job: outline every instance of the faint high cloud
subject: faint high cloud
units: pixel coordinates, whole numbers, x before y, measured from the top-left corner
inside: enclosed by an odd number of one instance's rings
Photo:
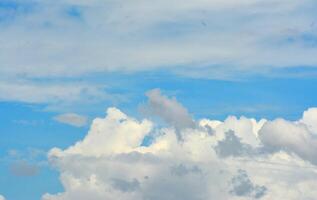
[[[3,159],[2,161],[8,164],[8,169],[10,173],[14,176],[21,177],[30,177],[38,175],[40,173],[41,167],[47,167],[48,165],[47,156],[47,152],[43,150],[34,148],[28,148],[26,149],[12,149],[8,150],[7,154]]]
[[[21,176],[23,177],[34,176],[38,174],[40,169],[39,168],[38,166],[27,162],[28,161],[16,161],[11,164],[9,169],[10,169],[11,174],[13,174],[15,176]]]
[[[84,116],[74,113],[66,113],[64,114],[58,115],[53,118],[54,120],[59,122],[62,123],[77,127],[82,127],[86,125],[88,120],[86,116]]]

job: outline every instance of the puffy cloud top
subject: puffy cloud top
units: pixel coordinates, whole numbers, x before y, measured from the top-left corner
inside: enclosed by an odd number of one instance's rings
[[[107,117],[103,119],[102,118],[98,118],[93,121],[91,128],[88,134],[83,141],[77,143],[62,153],[64,155],[72,155],[77,154],[87,156],[98,156],[110,155],[116,153],[124,153],[129,152],[135,148],[140,146],[144,137],[148,134],[151,129],[152,125],[151,121],[146,120],[139,122],[134,119],[127,116],[119,110],[115,108],[109,108],[107,111]],[[58,155],[62,152],[56,149],[51,151],[51,156]]]
[[[312,133],[317,134],[317,108],[310,108],[303,113],[303,118],[302,116],[301,122],[307,125],[307,127]]]

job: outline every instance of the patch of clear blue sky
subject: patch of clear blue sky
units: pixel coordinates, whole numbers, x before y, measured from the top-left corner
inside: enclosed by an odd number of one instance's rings
[[[17,150],[22,152],[26,152],[28,148],[33,148],[47,151],[54,146],[57,146],[65,148],[77,140],[84,136],[88,128],[78,129],[55,122],[50,119],[54,116],[54,114],[40,111],[42,106],[40,105],[33,105],[18,103],[2,102],[0,105],[0,175],[0,193],[6,196],[10,200],[35,200],[40,199],[41,195],[47,192],[55,193],[62,190],[62,187],[59,181],[57,172],[47,167],[41,167],[38,175],[30,177],[18,177],[11,174],[9,169],[12,162],[5,159],[8,155],[9,150]]]
[[[26,5],[24,4],[28,2],[26,2],[24,3],[15,1],[13,0],[2,0],[0,3],[0,8],[3,9],[9,9],[7,10],[16,9],[14,10],[18,9],[19,6]]]
[[[0,3],[0,22],[8,21],[13,20],[16,16],[27,13],[32,12],[33,9],[35,5],[35,3],[26,1],[22,1],[6,0],[1,0]]]
[[[1,163],[0,168],[0,193],[5,196],[9,200],[40,200],[42,195],[48,192],[54,194],[62,191],[62,187],[58,178],[59,176],[58,172],[48,168],[42,167],[38,175],[29,177],[19,177],[12,175],[9,171],[9,163]]]
[[[254,117],[258,119],[263,117],[271,119],[281,117],[292,120],[300,118],[303,111],[309,107],[317,106],[317,76],[312,75],[316,72],[310,68],[304,69],[297,68],[277,72],[291,75],[302,74],[302,76],[290,78],[281,77],[275,78],[255,77],[242,81],[228,81],[190,78],[182,77],[161,71],[125,74],[115,73],[87,75],[83,77],[70,79],[32,79],[36,83],[41,84],[41,82],[88,82],[94,84],[107,85],[105,92],[119,94],[124,97],[124,101],[116,102],[103,102],[93,105],[87,104],[75,106],[73,112],[78,112],[93,118],[97,116],[104,116],[106,107],[114,105],[130,115],[140,118],[142,117],[138,112],[139,105],[146,102],[145,92],[154,88],[160,88],[167,96],[175,96],[193,115],[196,119],[204,117],[215,119],[223,119],[229,115]],[[83,138],[89,127],[76,128],[53,121],[52,118],[59,113],[44,111],[45,104],[40,105],[12,102],[0,102],[0,157],[7,156],[9,150],[14,149],[25,151],[29,148],[41,149],[46,151],[53,147],[64,148]],[[37,176],[25,178],[21,177],[16,177],[9,173],[8,168],[9,163],[2,161],[0,168],[0,193],[6,195],[9,200],[39,199],[41,195],[48,191],[54,193],[62,190],[57,172],[46,167],[41,168],[41,172]],[[304,76],[311,73],[310,77]]]
[[[14,19],[33,12],[37,9],[42,9],[42,8],[38,6],[40,5],[38,2],[34,1],[26,1],[6,0],[1,0],[0,3],[0,23],[10,25]],[[65,6],[64,10],[63,10],[65,18],[72,18],[77,20],[81,20],[83,15],[82,10],[80,6]]]
[[[76,18],[81,18],[82,16],[82,11],[80,7],[78,6],[70,6],[66,9],[66,13],[70,16]]]

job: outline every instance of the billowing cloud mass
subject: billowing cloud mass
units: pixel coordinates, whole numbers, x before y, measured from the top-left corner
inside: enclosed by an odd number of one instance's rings
[[[316,139],[310,125],[316,117],[310,109],[305,112],[303,118],[296,121],[288,121],[284,119],[270,120],[259,120],[230,116],[225,121],[220,121],[207,119],[195,120],[196,126],[181,129],[182,140],[178,140],[176,126],[158,127],[148,119],[138,120],[128,116],[116,108],[108,108],[106,118],[96,118],[92,123],[90,130],[84,139],[65,149],[52,148],[49,153],[49,161],[60,173],[60,180],[65,190],[57,194],[44,194],[42,200],[102,200],[106,199],[135,200],[197,200],[214,199],[221,200],[234,199],[238,200],[251,199],[277,200],[281,199],[296,200],[301,199],[306,200],[315,199],[317,195]],[[155,139],[144,146],[144,140],[155,131]],[[154,96],[166,103],[169,99],[160,95],[158,91],[154,91]],[[307,111],[310,117],[307,123]],[[174,104],[180,106],[173,99]]]
[[[64,114],[58,115],[54,117],[54,120],[59,121],[57,122],[68,124],[72,126],[81,127],[86,125],[87,123],[87,118],[84,116],[74,113],[66,113]]]
[[[1,194],[0,196],[0,200],[5,200],[5,199]]]

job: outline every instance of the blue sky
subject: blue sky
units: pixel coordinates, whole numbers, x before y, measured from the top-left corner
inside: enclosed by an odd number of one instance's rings
[[[47,158],[47,153],[54,147],[66,149],[78,141],[85,138],[93,118],[104,117],[107,107],[116,107],[128,115],[140,120],[146,118],[155,121],[157,117],[145,115],[140,109],[149,102],[146,92],[158,88],[168,98],[175,98],[190,114],[195,121],[204,118],[224,121],[230,115],[249,118],[273,120],[277,118],[293,121],[300,120],[304,111],[317,105],[317,28],[316,2],[311,0],[297,1],[258,0],[224,1],[194,1],[182,2],[178,0],[154,2],[139,0],[134,2],[118,1],[74,1],[0,0],[0,178],[0,194],[8,200],[38,200],[46,193],[54,194],[65,191],[60,180],[61,169],[51,164]]]

